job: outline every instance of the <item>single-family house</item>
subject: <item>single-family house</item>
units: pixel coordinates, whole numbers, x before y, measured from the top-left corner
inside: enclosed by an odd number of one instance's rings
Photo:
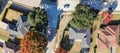
[[[72,27],[70,27],[69,30],[69,39],[74,41],[78,41],[82,42],[82,48],[89,48],[90,46],[90,40],[91,34],[90,33],[90,29],[79,29]]]
[[[97,48],[102,50],[107,49],[113,48],[114,47],[118,47],[118,43],[119,33],[119,26],[117,25],[109,25],[103,29],[100,29],[97,40]]]
[[[6,30],[8,32],[12,35],[17,35],[21,37],[22,39],[24,37],[25,33],[29,31],[30,25],[28,21],[27,22],[27,17],[22,15],[21,15],[16,24],[17,25],[9,24],[8,25],[8,26]]]

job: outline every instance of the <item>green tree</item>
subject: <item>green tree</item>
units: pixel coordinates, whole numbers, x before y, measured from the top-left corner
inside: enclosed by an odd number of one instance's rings
[[[21,41],[20,45],[21,47],[21,53],[44,53],[44,50],[47,44],[46,37],[38,32],[27,32],[24,37]]]
[[[91,9],[89,6],[85,5],[77,5],[75,9],[75,13],[74,11],[72,15],[73,17],[74,18],[70,21],[70,25],[76,27],[81,28],[79,29],[84,29],[91,28],[93,24],[93,22],[96,18],[99,11],[97,10]]]
[[[28,20],[32,28],[31,27],[31,31],[33,29],[34,31],[34,29],[38,31],[42,31],[44,29],[48,26],[48,19],[47,21],[48,18],[46,13],[44,9],[40,9],[39,7],[34,7],[31,9],[33,10],[29,12],[28,16]]]

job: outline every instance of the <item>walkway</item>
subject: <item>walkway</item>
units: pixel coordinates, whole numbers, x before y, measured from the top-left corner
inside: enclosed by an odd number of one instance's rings
[[[102,19],[99,17],[99,20],[94,21],[93,28],[93,32],[92,37],[93,41],[90,46],[90,52],[88,53],[94,53],[94,46],[95,46],[97,42],[96,43],[97,37],[97,35],[99,31]]]

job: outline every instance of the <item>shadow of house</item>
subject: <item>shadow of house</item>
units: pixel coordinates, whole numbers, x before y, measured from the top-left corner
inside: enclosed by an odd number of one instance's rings
[[[112,21],[107,24],[109,25],[119,25],[120,24],[120,20],[112,20]]]
[[[81,41],[82,43],[82,50],[84,47],[85,50],[89,48],[90,46],[90,38],[91,36],[90,29],[78,29],[74,27],[70,27],[69,30],[69,39],[73,40],[74,41]],[[86,51],[87,53],[89,52],[87,51]],[[73,44],[74,44],[74,43],[73,42]]]
[[[13,49],[15,52],[20,50],[20,46],[10,42],[5,42],[7,48]]]
[[[28,21],[27,22],[27,17],[22,15],[21,15],[16,25],[11,24],[9,23],[7,28],[6,31],[10,33],[12,35],[18,36],[22,38],[23,38],[25,33],[29,31],[30,25]]]
[[[61,47],[68,51],[70,51],[70,49],[71,49],[73,45],[69,43],[71,42],[70,41],[69,36],[66,36],[62,38],[60,45]]]

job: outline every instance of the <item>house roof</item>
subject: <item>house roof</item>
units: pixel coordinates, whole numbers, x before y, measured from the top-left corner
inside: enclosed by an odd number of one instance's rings
[[[79,29],[72,27],[70,27],[69,30],[69,39],[75,39],[73,40],[77,39],[81,39],[82,41],[82,47],[85,48],[89,48],[90,42],[90,29]]]
[[[21,0],[13,0],[13,2],[19,3],[27,6],[34,7],[39,7],[41,2],[41,0],[23,0],[25,1]]]
[[[116,25],[110,25],[105,28],[105,29],[100,29],[100,32],[99,32],[99,38],[97,38],[97,44],[99,49],[106,49],[109,48],[109,46],[111,47],[117,47],[118,46],[118,42],[117,42],[118,41],[118,37],[119,37],[119,26]],[[108,45],[110,45],[108,46]]]
[[[28,18],[25,16],[20,16],[20,17],[16,25],[9,24],[9,25],[6,31],[8,31],[10,34],[15,35],[20,35],[18,36],[23,37],[26,32],[29,31],[30,25],[28,21],[24,19]]]
[[[87,30],[80,30],[76,28],[72,27],[69,29],[69,39],[83,39],[87,34],[86,35]]]

